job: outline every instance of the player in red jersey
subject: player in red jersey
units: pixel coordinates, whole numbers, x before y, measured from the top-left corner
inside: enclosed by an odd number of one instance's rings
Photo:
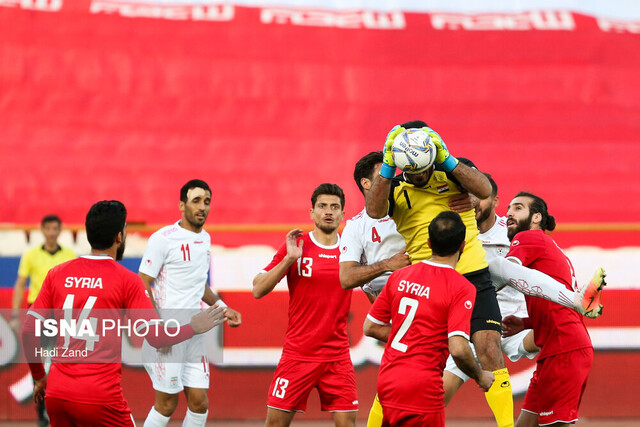
[[[179,327],[152,327],[145,329],[145,325],[155,325],[159,322],[140,277],[114,261],[122,259],[126,237],[126,208],[120,201],[102,201],[93,205],[87,214],[85,226],[92,254],[59,265],[50,270],[39,294],[28,313],[23,329],[23,346],[35,382],[34,400],[42,400],[46,384],[46,406],[53,426],[81,425],[102,426],[126,426],[135,425],[121,388],[121,334],[127,334],[126,329],[115,329],[116,322],[120,326],[134,325],[129,334],[134,329],[155,347],[173,345],[209,330],[224,321],[223,308],[213,307],[192,317],[190,324]],[[37,345],[41,334],[53,320],[59,325],[74,321],[88,328],[76,330],[76,334],[59,334],[48,379],[39,357],[43,350]],[[125,308],[127,319],[122,315]]]
[[[535,344],[541,348],[535,371],[524,400],[521,413],[515,427],[531,427],[541,425],[565,426],[574,423],[578,418],[578,410],[593,360],[593,347],[584,322],[584,317],[575,311],[542,298],[525,296],[529,318],[523,319],[513,316],[506,317],[503,321],[503,334],[509,336],[527,328],[534,329]],[[506,258],[521,265],[543,272],[562,283],[570,290],[578,290],[572,264],[552,238],[544,232],[555,228],[555,218],[548,213],[547,206],[543,199],[530,193],[520,191],[510,203],[507,214],[508,236],[512,243]]]
[[[266,426],[289,426],[296,412],[304,412],[309,394],[314,387],[318,389],[322,410],[333,412],[333,418],[336,426],[355,426],[356,414],[358,406],[354,368],[350,358],[348,337],[346,329],[352,291],[342,289],[339,279],[340,240],[337,229],[344,216],[344,194],[341,188],[334,184],[321,184],[312,194],[310,215],[315,224],[315,230],[305,234],[298,228],[287,233],[285,242],[278,251],[269,265],[253,279],[253,296],[261,298],[271,292],[279,281],[286,275],[290,295],[287,330],[282,355],[269,390]]]
[[[378,396],[383,408],[383,426],[444,426],[444,391],[442,377],[448,350],[459,368],[476,381],[485,392],[493,385],[494,375],[490,371],[482,370],[476,361],[469,345],[470,324],[476,293],[475,287],[454,269],[465,245],[466,228],[457,212],[445,211],[437,215],[429,225],[429,238],[427,243],[432,250],[432,258],[395,271],[390,277],[370,310],[364,325],[364,333],[387,343],[380,367],[377,385]]]

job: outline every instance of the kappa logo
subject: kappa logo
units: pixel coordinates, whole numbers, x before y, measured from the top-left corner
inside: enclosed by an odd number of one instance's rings
[[[464,305],[466,309],[471,309],[473,304],[472,303],[470,300],[466,300],[468,301],[465,301]]]

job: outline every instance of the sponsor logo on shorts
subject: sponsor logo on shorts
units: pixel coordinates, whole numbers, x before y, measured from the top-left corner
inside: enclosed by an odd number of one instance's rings
[[[358,404],[358,400],[354,400],[352,403],[353,405],[357,405]]]
[[[501,325],[501,322],[500,322],[493,320],[488,319],[487,321],[486,319],[486,323],[496,324],[497,325]]]
[[[552,410],[550,411],[540,412],[539,416],[546,416],[551,415],[555,412]]]

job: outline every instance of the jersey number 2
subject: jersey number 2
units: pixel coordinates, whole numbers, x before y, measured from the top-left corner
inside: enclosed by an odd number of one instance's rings
[[[391,347],[402,352],[406,352],[408,347],[407,344],[401,343],[400,341],[407,332],[413,321],[418,307],[419,302],[413,298],[403,297],[400,302],[398,310],[399,314],[406,316],[394,338],[391,344]],[[407,314],[407,308],[409,309]]]

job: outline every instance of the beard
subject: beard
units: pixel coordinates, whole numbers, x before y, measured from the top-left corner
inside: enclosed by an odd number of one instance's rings
[[[123,259],[123,255],[125,250],[125,244],[124,240],[118,248],[117,247],[116,257],[116,261],[120,261]]]
[[[516,227],[511,229],[508,229],[507,235],[509,240],[511,241],[517,233],[521,232],[522,231],[526,231],[531,229],[531,225],[533,213],[530,213],[529,217],[524,221],[517,221],[516,223]]]
[[[491,207],[489,206],[488,208],[480,211],[479,212],[480,215],[476,218],[476,223],[479,225],[487,221],[490,217],[492,213],[491,211]]]
[[[324,223],[319,223],[321,224],[316,224],[316,227],[321,231],[326,234],[330,234],[334,232],[339,226],[339,224],[336,225],[334,224],[329,225]]]

